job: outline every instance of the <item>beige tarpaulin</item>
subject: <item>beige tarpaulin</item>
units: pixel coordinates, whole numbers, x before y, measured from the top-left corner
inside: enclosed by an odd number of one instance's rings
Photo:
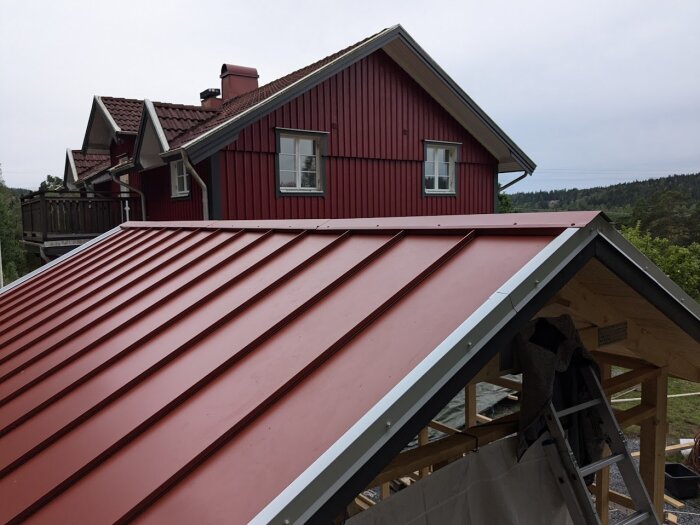
[[[431,525],[471,524],[568,525],[572,523],[562,496],[541,445],[541,439],[530,447],[519,463],[516,462],[517,439],[513,437],[495,442],[451,464],[347,521],[347,525],[369,525],[392,524]]]

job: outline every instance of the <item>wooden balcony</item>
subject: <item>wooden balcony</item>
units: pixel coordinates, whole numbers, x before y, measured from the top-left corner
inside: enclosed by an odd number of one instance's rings
[[[103,233],[128,220],[141,220],[141,203],[138,195],[130,193],[89,193],[74,191],[34,192],[21,198],[23,237],[26,247],[37,249],[45,259],[59,255]]]

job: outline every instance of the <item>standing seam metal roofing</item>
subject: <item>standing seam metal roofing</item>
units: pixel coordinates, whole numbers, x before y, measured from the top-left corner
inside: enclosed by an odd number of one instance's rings
[[[567,228],[587,226],[597,213],[567,213],[312,221],[228,221],[193,223],[126,223],[115,233],[0,294],[0,500],[0,520],[51,523],[120,521],[134,518],[142,522],[248,522],[283,491],[509,279]]]

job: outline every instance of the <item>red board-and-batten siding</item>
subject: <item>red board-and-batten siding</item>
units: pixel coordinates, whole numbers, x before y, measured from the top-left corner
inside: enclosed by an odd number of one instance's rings
[[[497,167],[497,160],[461,126],[408,75],[382,51],[378,51],[347,68],[243,130],[236,141],[221,152],[221,170],[222,219],[324,218],[493,213],[494,179]],[[277,196],[275,170],[276,127],[329,132],[326,165],[326,192],[324,197]],[[423,196],[422,185],[424,139],[462,143],[459,162],[457,168],[457,196]]]

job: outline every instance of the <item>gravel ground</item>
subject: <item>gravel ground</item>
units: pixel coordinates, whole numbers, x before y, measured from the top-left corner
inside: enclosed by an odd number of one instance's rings
[[[700,525],[700,497],[688,500],[684,500],[685,507],[681,509],[677,509],[669,505],[665,505],[664,510],[675,514],[678,518],[678,525]],[[624,483],[617,467],[613,466],[610,471],[610,489],[618,492],[627,493]],[[618,521],[631,512],[629,510],[615,504],[611,504],[610,519],[611,523]],[[627,446],[630,451],[635,451],[639,450],[639,438],[635,436],[627,436],[626,440]],[[636,463],[638,464],[638,458],[633,458]]]

